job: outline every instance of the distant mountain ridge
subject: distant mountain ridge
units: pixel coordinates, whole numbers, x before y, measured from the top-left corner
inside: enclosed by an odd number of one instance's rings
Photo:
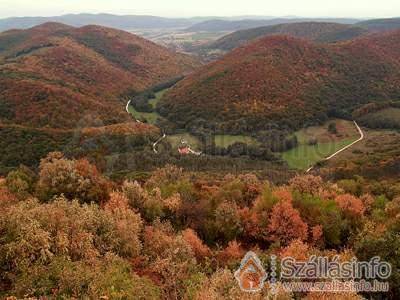
[[[331,22],[343,24],[354,24],[360,21],[357,19],[327,18],[271,18],[273,19],[256,20],[252,19],[238,20],[208,20],[194,25],[186,29],[187,32],[194,31],[206,31],[210,32],[225,31],[233,31],[242,30],[264,26],[270,26],[274,25],[291,23],[308,22]]]
[[[45,23],[52,22],[63,23],[70,26],[79,27],[87,25],[96,25],[110,27],[123,30],[144,29],[159,29],[157,28],[170,29],[179,28],[188,31],[203,31],[210,32],[227,31],[231,32],[245,29],[289,23],[310,22],[320,22],[346,24],[356,24],[367,29],[380,30],[400,29],[400,18],[374,19],[364,21],[354,18],[313,18],[291,17],[253,16],[220,17],[216,16],[195,17],[187,18],[173,18],[145,15],[116,15],[102,13],[104,14],[70,14],[58,16],[46,17],[15,17],[0,19],[0,32],[12,29],[25,29]]]
[[[50,22],[54,22],[63,23],[72,26],[79,27],[87,25],[96,25],[109,27],[126,30],[138,29],[177,28],[190,28],[187,30],[198,30],[213,31],[217,30],[228,31],[233,31],[248,28],[285,23],[304,20],[304,21],[312,19],[294,18],[276,18],[268,16],[247,16],[225,17],[210,16],[206,17],[178,18],[171,18],[143,15],[123,15],[101,14],[68,14],[68,15],[45,17],[16,17],[0,19],[0,32],[11,29],[25,29],[45,23]],[[350,19],[328,19],[333,22],[344,23],[354,23],[358,20]],[[327,19],[314,19],[322,21]],[[198,24],[198,28],[191,26],[195,26]]]
[[[45,23],[52,22],[57,22],[76,27],[79,27],[87,25],[97,25],[127,30],[137,28],[143,28],[147,29],[156,28],[165,28],[186,27],[205,20],[195,18],[191,19],[179,18],[166,18],[154,16],[130,15],[95,14],[69,14],[67,15],[48,17],[17,17],[2,19],[0,19],[0,31],[3,31],[11,29],[25,29]]]

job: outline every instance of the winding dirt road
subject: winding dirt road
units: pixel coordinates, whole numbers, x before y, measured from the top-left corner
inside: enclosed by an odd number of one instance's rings
[[[154,153],[156,153],[157,155],[158,152],[156,148],[157,144],[163,140],[166,136],[165,132],[162,137],[161,137],[155,142],[154,142],[152,146],[153,148]],[[132,115],[129,110],[129,106],[132,100],[129,100],[126,106],[126,112],[131,115]],[[136,122],[141,123],[141,121],[139,121],[139,120],[135,118]]]
[[[166,136],[165,132],[162,137],[160,137],[157,141],[153,143],[153,149],[154,153],[158,154],[158,152],[156,148],[158,143],[162,141]]]
[[[153,152],[157,154],[158,154],[157,147],[157,146],[162,140],[166,138],[167,135],[164,133],[163,132],[163,136],[158,139],[157,141],[152,144]],[[197,156],[201,155],[203,153],[201,152],[197,152],[191,149],[189,144],[189,152]],[[131,102],[131,100],[129,100],[126,106],[126,112],[131,115],[131,114],[129,110],[129,106]],[[142,122],[135,118],[136,122],[140,123]]]
[[[129,111],[129,106],[131,102],[131,100],[129,100],[126,106],[126,111],[129,115],[130,112]]]
[[[328,157],[325,158],[324,161],[327,161],[333,158],[344,151],[361,141],[365,138],[364,132],[362,130],[359,126],[356,121],[353,121],[356,127],[360,134],[360,138],[348,145],[337,151],[333,154]],[[315,166],[311,166],[306,172],[307,173],[314,169]]]
[[[129,110],[129,106],[132,100],[129,100],[126,106],[126,112],[131,115],[132,115]],[[135,118],[136,122],[141,123],[143,123],[141,121]]]

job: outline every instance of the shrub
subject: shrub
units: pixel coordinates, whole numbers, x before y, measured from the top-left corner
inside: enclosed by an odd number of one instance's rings
[[[101,203],[108,199],[109,191],[109,183],[98,171],[96,167],[92,165],[85,159],[79,160],[69,160],[65,158],[62,153],[56,152],[49,154],[46,158],[41,160],[38,187],[38,192],[42,200],[48,201],[55,196],[62,195],[71,200],[76,198],[83,202],[90,203],[90,202]]]

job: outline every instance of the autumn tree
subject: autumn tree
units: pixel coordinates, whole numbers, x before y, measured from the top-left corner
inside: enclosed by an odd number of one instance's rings
[[[188,243],[194,254],[198,260],[201,260],[211,255],[211,251],[209,247],[203,243],[204,242],[200,239],[195,231],[189,228],[182,232],[183,239]]]
[[[261,219],[261,214],[257,213],[254,209],[252,211],[250,208],[246,207],[240,210],[239,211],[239,215],[240,217],[243,230],[241,236],[241,240],[243,240],[247,242],[255,242],[261,240],[262,240],[262,227],[263,225],[260,219]]]
[[[235,240],[234,241],[230,241],[226,247],[217,253],[217,257],[219,262],[222,266],[225,266],[231,263],[235,263],[239,262],[242,258],[244,256],[245,252],[239,243]]]
[[[184,292],[187,284],[190,277],[196,269],[196,260],[194,252],[191,245],[187,242],[182,234],[177,234],[169,222],[161,222],[157,220],[153,225],[145,227],[144,234],[144,253],[148,262],[145,268],[145,272],[156,279],[161,287],[165,298],[172,299],[182,298]]]
[[[400,273],[397,271],[400,267],[400,259],[398,254],[400,250],[400,241],[399,237],[400,233],[400,223],[397,217],[394,222],[390,222],[389,228],[372,222],[367,222],[361,231],[356,237],[354,247],[354,251],[357,257],[361,261],[368,261],[372,258],[378,256],[383,261],[390,263],[392,268],[392,273],[388,280],[390,289],[389,293],[383,296],[392,299],[398,299],[400,296]]]
[[[345,195],[340,195],[335,198],[335,201],[342,210],[347,213],[354,216],[363,216],[365,209],[364,205],[361,199],[352,195],[348,194],[343,194]]]
[[[310,246],[298,238],[297,240],[293,240],[285,247],[280,251],[280,257],[283,258],[287,257],[291,257],[299,261],[304,261],[308,259],[310,254]]]
[[[273,194],[273,190],[270,183],[269,182],[265,182],[262,188],[261,194],[257,197],[253,204],[253,207],[255,211],[259,213],[263,212],[268,213],[272,210],[273,206],[280,200]]]
[[[394,219],[399,217],[400,215],[400,197],[397,197],[390,202],[386,204],[385,211],[386,213],[389,217]]]
[[[5,208],[12,204],[13,204],[18,201],[17,197],[12,193],[10,192],[6,186],[1,186],[0,184],[0,209],[3,208]]]
[[[65,158],[62,153],[54,152],[49,154],[46,158],[41,160],[38,185],[38,192],[42,199],[48,201],[53,197],[59,195],[63,195],[69,199],[78,199],[83,202],[89,202],[101,203],[108,199],[109,191],[109,183],[98,171],[96,167],[84,159],[80,160],[70,160]]]
[[[241,291],[232,271],[228,269],[218,269],[209,277],[203,279],[198,289],[195,293],[193,299],[197,300],[201,300],[205,299],[210,300],[229,299],[234,300],[257,300],[268,299],[271,297],[271,293],[267,281],[260,293],[248,293]],[[288,292],[282,287],[278,285],[276,291],[276,295],[273,296],[273,299],[286,300],[294,299],[292,293]]]
[[[290,185],[293,190],[296,190],[302,193],[316,194],[323,186],[323,181],[321,177],[312,175],[304,175],[300,176],[297,176],[290,180]]]
[[[236,238],[241,233],[242,229],[238,208],[234,203],[223,202],[219,205],[215,211],[215,217],[214,226],[218,236],[223,242],[227,242],[232,240]]]
[[[146,188],[152,188],[159,187],[162,185],[174,183],[184,178],[185,175],[182,168],[177,167],[173,165],[166,165],[165,167],[161,168],[158,169],[153,172],[152,175],[148,181],[146,181]]]
[[[259,179],[255,175],[251,174],[245,174],[237,176],[228,175],[224,177],[224,182],[218,194],[218,198],[226,200],[230,202],[234,202],[241,207],[250,206],[257,196],[261,193],[262,189],[262,185]]]
[[[145,219],[151,222],[159,218],[163,219],[167,218],[172,221],[176,216],[182,205],[182,200],[179,193],[174,193],[168,196],[163,197],[161,189],[157,187],[152,188],[150,187],[144,188],[137,182],[125,181],[122,186],[122,192],[126,197],[129,204],[133,209],[137,209]]]
[[[310,237],[310,241],[317,245],[324,245],[330,247],[336,247],[342,243],[343,236],[345,236],[346,222],[344,219],[343,213],[334,200],[322,199],[318,196],[314,196],[308,193],[304,194],[295,191],[293,194],[293,206],[299,211],[302,218],[309,226],[311,235]]]
[[[27,167],[21,166],[16,170],[12,171],[7,175],[6,180],[6,185],[9,191],[16,195],[19,199],[23,199],[34,193],[35,174],[30,170]]]
[[[283,245],[287,245],[290,241],[295,239],[306,240],[307,238],[308,228],[307,224],[303,222],[298,211],[292,205],[291,201],[280,201],[273,207],[266,234],[268,239],[274,242],[278,241]]]
[[[105,211],[109,218],[115,224],[116,238],[113,242],[118,245],[118,253],[124,257],[134,257],[139,255],[141,248],[141,243],[139,238],[142,228],[142,221],[140,215],[136,213],[129,207],[128,200],[122,193],[114,192],[110,194],[110,200],[106,204]]]

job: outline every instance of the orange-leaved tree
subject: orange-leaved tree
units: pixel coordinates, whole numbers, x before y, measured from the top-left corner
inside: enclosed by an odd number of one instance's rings
[[[307,239],[308,225],[301,219],[300,214],[292,205],[291,201],[285,200],[279,202],[274,206],[272,210],[269,224],[267,230],[269,240],[274,242],[277,241],[283,245],[287,245],[291,241],[295,239],[305,240]]]

